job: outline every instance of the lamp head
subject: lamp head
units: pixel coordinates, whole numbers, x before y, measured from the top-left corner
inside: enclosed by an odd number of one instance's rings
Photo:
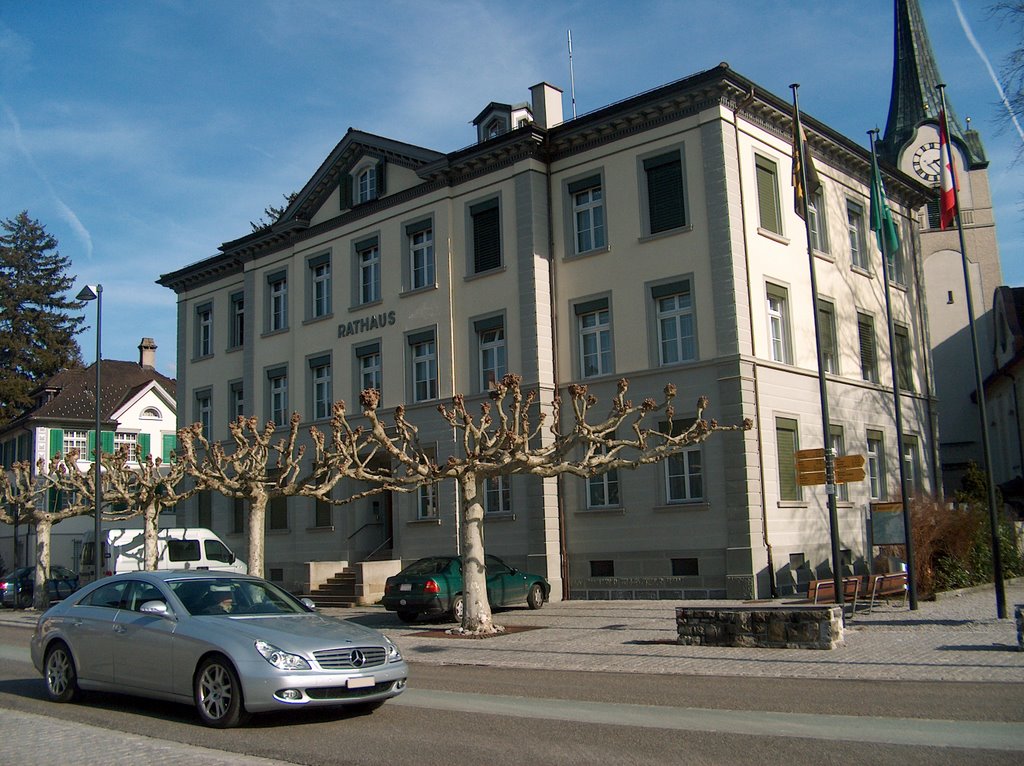
[[[102,284],[97,284],[95,285],[85,285],[76,297],[76,300],[83,301],[90,301],[98,299],[103,290]]]

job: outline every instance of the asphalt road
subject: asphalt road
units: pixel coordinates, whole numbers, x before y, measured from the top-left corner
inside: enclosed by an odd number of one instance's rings
[[[83,703],[60,706],[47,702],[42,683],[28,659],[26,629],[0,627],[0,707],[13,711],[222,751],[304,764],[692,764],[963,764],[1018,764],[1024,751],[1024,684],[979,683],[844,681],[525,670],[413,664],[409,691],[369,716],[317,711],[259,716],[245,730],[217,731],[200,726],[191,708],[107,694],[90,694]],[[67,738],[37,741],[37,732],[12,729],[10,716],[0,715],[0,741],[25,737],[43,764],[82,759],[81,746]],[[139,766],[156,762],[137,751],[127,763]]]

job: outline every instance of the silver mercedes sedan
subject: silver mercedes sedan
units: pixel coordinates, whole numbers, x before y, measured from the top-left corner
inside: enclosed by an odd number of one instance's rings
[[[82,589],[41,615],[30,643],[33,663],[43,676],[50,700],[69,703],[83,690],[110,691],[194,704],[204,724],[223,729],[244,723],[250,713],[301,707],[355,705],[372,710],[404,690],[409,670],[394,642],[379,632],[345,620],[319,615],[308,600],[299,600],[274,584],[253,576],[192,570],[127,573],[102,579]]]

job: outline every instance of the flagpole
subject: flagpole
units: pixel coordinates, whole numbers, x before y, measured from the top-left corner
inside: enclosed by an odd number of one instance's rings
[[[904,456],[904,432],[902,416],[901,393],[896,356],[895,329],[892,309],[889,270],[890,253],[884,243],[887,239],[882,229],[884,223],[880,220],[876,221],[873,214],[871,223],[879,225],[879,239],[883,262],[882,266],[888,333],[896,431],[903,520],[904,525],[909,607],[913,610],[918,610],[917,585],[909,496]],[[868,130],[872,162],[872,183],[878,185],[872,187],[872,203],[887,206],[888,202],[882,191],[882,182],[877,160],[875,141],[879,130]],[[884,211],[878,210],[879,217],[884,216]]]
[[[826,478],[826,486],[830,531],[832,568],[836,603],[842,606],[844,602],[837,506],[834,456],[831,447],[831,434],[826,376],[823,350],[821,341],[819,299],[816,276],[815,259],[813,252],[810,225],[806,207],[810,204],[807,193],[807,163],[803,155],[804,144],[799,115],[798,94],[799,82],[790,85],[793,93],[795,154],[799,161],[800,190],[803,195],[804,209],[803,216],[806,238],[813,306],[814,329],[817,358],[819,395],[821,410]]]
[[[1006,618],[1006,599],[1000,546],[996,497],[987,424],[986,400],[982,376],[971,284],[959,198],[951,147],[945,96],[945,83],[940,83],[936,88],[940,95],[942,124],[941,128],[945,137],[945,155],[940,161],[948,164],[948,171],[952,180],[955,218],[958,231],[966,296],[966,302],[972,347],[981,436],[987,483],[990,525],[991,529],[993,569],[996,598],[997,615],[1000,620]]]

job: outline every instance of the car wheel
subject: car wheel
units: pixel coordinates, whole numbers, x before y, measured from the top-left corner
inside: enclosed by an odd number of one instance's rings
[[[544,603],[544,592],[542,586],[536,582],[529,590],[527,598],[527,603],[530,609],[535,610],[541,608]]]
[[[217,728],[231,728],[244,722],[248,717],[244,709],[240,682],[235,671],[228,661],[222,657],[212,657],[206,659],[199,667],[194,679],[194,702],[200,717],[206,725]]]
[[[452,619],[456,622],[461,624],[463,621],[465,606],[463,596],[460,594],[454,597],[451,603],[451,607],[450,611]]]
[[[411,623],[415,622],[418,616],[417,612],[401,610],[397,611],[397,615],[400,620],[405,623]]]
[[[48,697],[54,702],[63,703],[71,702],[79,696],[80,692],[77,682],[77,674],[73,658],[69,649],[63,642],[57,641],[48,648],[44,662],[44,675]]]
[[[32,605],[32,595],[24,592],[20,592],[17,597],[17,608],[26,609]]]

